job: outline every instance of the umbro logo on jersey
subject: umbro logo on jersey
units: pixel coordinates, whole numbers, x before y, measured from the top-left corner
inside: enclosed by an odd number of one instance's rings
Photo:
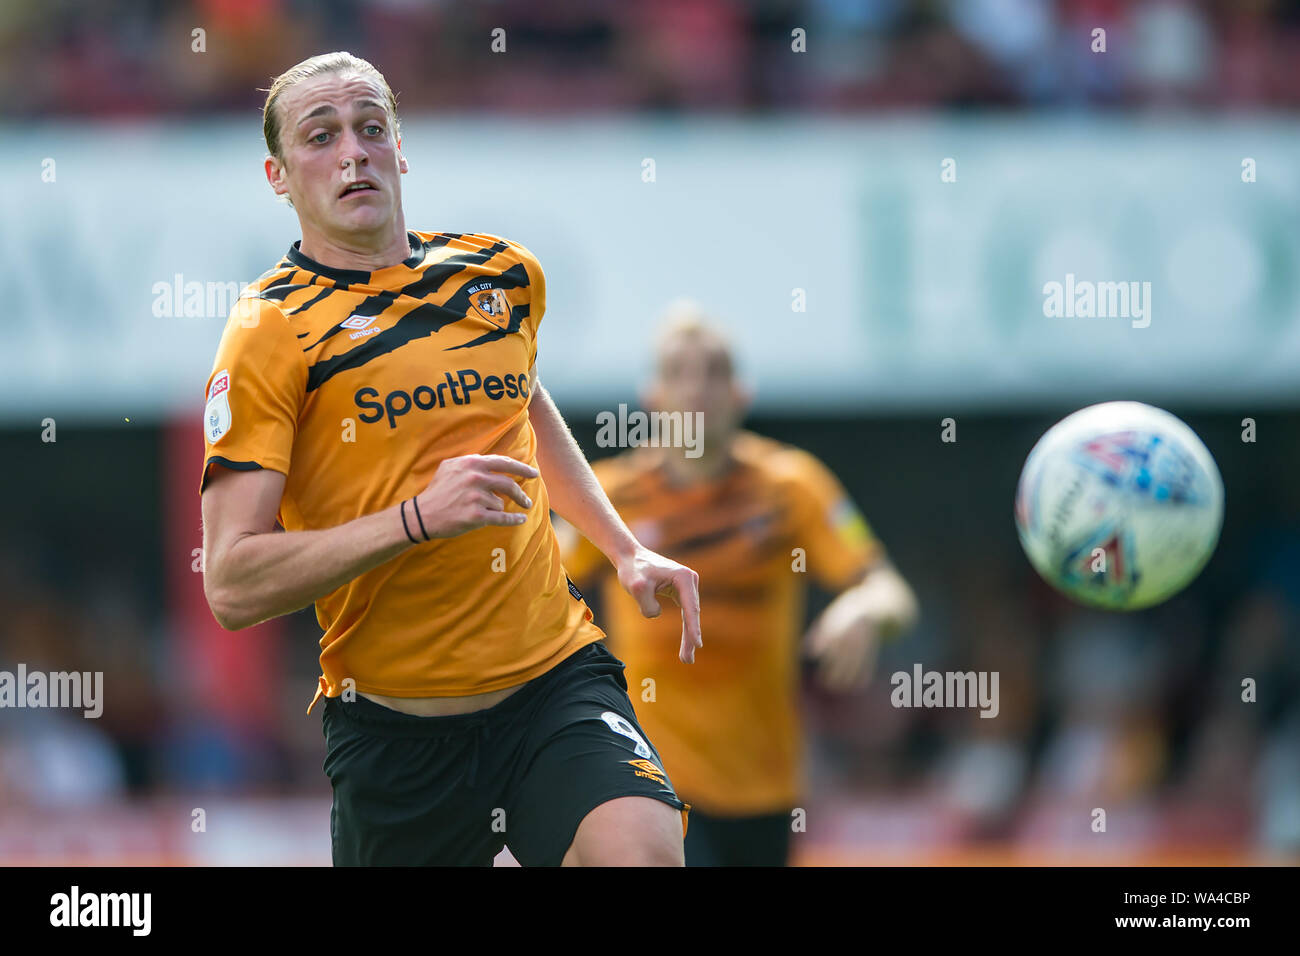
[[[380,332],[380,328],[368,328],[378,317],[354,315],[340,323],[340,327],[355,330],[349,335],[349,339],[354,340]]]

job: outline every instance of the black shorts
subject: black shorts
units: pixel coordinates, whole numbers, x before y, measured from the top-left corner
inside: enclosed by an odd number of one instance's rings
[[[786,866],[789,858],[792,829],[792,812],[743,817],[722,817],[703,814],[696,809],[690,812],[690,827],[685,839],[685,862],[687,866]]]
[[[505,845],[522,865],[559,865],[585,815],[601,803],[622,796],[650,796],[683,811],[683,828],[689,807],[678,798],[656,752],[638,725],[628,696],[623,664],[600,641],[584,647],[495,706],[465,715],[422,717],[399,713],[358,695],[353,701],[327,697],[322,721],[328,751],[323,767],[334,789],[330,824],[334,865],[488,865]]]

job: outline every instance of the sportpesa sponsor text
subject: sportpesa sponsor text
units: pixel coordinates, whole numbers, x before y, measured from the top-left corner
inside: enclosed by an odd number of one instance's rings
[[[358,416],[362,422],[375,423],[386,417],[390,428],[395,428],[397,419],[415,408],[424,410],[447,407],[449,397],[453,405],[471,404],[477,392],[491,401],[529,397],[529,383],[526,373],[484,376],[472,369],[461,369],[454,372],[444,372],[445,382],[420,385],[410,392],[400,389],[391,390],[379,401],[379,390],[371,386],[360,387],[354,394],[354,402],[362,411]]]

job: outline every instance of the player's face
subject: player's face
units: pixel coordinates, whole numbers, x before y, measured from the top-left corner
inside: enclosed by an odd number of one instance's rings
[[[303,81],[286,90],[279,102],[283,162],[267,159],[268,178],[279,194],[289,194],[305,230],[334,235],[385,237],[392,229],[401,207],[400,176],[407,169],[381,87],[371,77],[338,71]]]
[[[710,440],[725,441],[740,424],[746,403],[746,397],[735,381],[728,355],[720,345],[693,335],[682,335],[666,345],[660,355],[658,375],[647,397],[647,403],[656,411],[702,412],[704,433]]]

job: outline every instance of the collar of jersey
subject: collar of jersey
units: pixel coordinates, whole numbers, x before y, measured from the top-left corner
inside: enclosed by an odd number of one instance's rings
[[[299,268],[319,274],[338,283],[361,285],[369,284],[374,273],[358,270],[349,270],[333,268],[317,262],[301,253],[300,248],[301,240],[297,240],[292,245],[287,255],[288,259]],[[411,256],[400,264],[409,269],[417,268],[423,260],[424,254],[423,243],[414,232],[408,231],[407,235]],[[386,271],[382,269],[376,272]]]

